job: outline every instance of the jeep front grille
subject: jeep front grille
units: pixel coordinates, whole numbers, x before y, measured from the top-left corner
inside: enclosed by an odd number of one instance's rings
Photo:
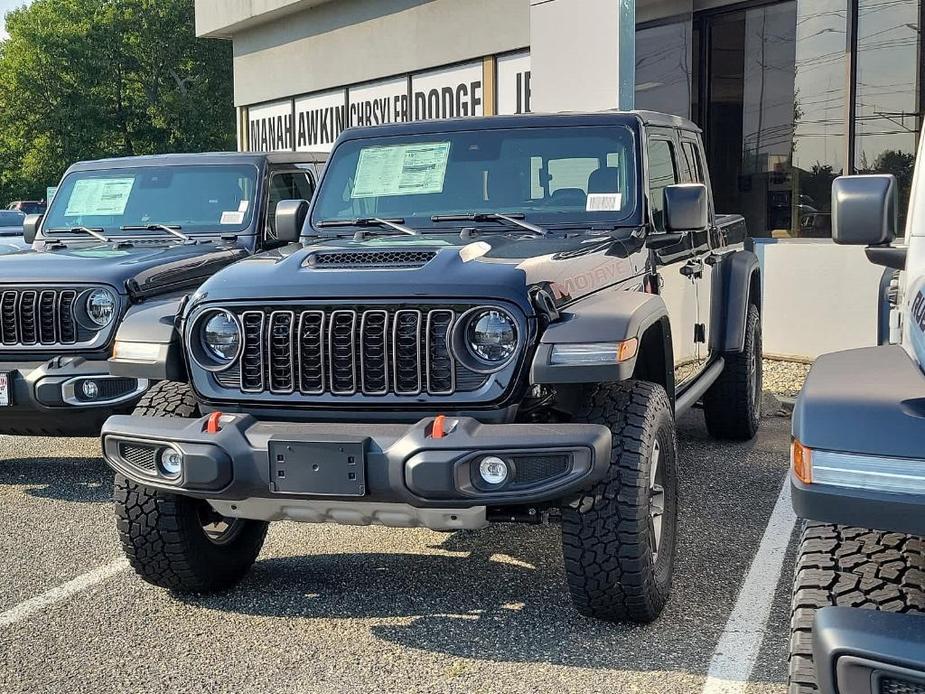
[[[359,307],[291,307],[233,310],[242,325],[242,346],[239,359],[228,369],[211,376],[220,388],[245,393],[302,396],[448,396],[458,392],[473,392],[485,385],[489,377],[469,369],[455,359],[448,345],[453,325],[470,306],[434,306],[418,308],[387,305]]]
[[[75,316],[75,306],[78,293],[77,289],[59,289],[19,288],[17,289],[0,289],[0,338],[3,346],[14,347],[73,345],[77,343],[81,336]]]

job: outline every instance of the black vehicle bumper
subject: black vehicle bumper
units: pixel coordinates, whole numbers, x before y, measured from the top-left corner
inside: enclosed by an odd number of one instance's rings
[[[820,357],[811,370],[797,402],[793,418],[793,436],[809,453],[810,481],[792,476],[792,496],[794,509],[801,517],[819,521],[925,535],[925,440],[921,437],[925,423],[925,374],[900,346],[885,346],[834,353]]]
[[[46,361],[16,362],[0,362],[0,373],[7,375],[10,405],[0,407],[0,434],[25,435],[96,436],[109,416],[131,411],[149,385],[146,380],[111,377],[106,359],[90,360],[79,357],[63,357]],[[96,396],[91,398],[86,395],[83,385],[88,382],[94,383]]]
[[[167,491],[208,500],[223,515],[269,520],[284,519],[352,524],[419,525],[436,528],[477,527],[486,523],[486,508],[537,506],[571,497],[605,476],[610,462],[612,433],[604,426],[590,425],[483,424],[469,417],[446,418],[443,437],[435,436],[432,416],[413,424],[348,424],[259,422],[250,415],[223,415],[216,433],[207,432],[209,417],[193,420],[114,416],[103,427],[103,452],[112,467],[133,481]],[[501,457],[508,465],[508,480],[493,487],[484,483],[479,474],[480,463],[488,455]],[[168,477],[157,461],[167,447],[183,454],[182,471],[174,480]]]

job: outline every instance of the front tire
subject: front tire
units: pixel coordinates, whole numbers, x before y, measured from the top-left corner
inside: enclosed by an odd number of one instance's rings
[[[583,615],[610,621],[625,620],[647,624],[658,617],[668,600],[672,578],[676,538],[677,502],[677,445],[672,407],[662,386],[646,382],[630,381],[626,383],[597,385],[572,421],[601,424],[611,429],[613,437],[612,456],[606,477],[584,493],[580,498],[562,507],[561,526],[566,579],[574,606]]]
[[[257,558],[265,538],[268,526],[267,522],[225,518],[216,513],[206,501],[162,491],[133,482],[118,473],[115,477],[114,500],[118,531],[123,549],[132,567],[142,579],[157,586],[183,592],[210,592],[225,589],[240,581]],[[143,416],[192,418],[199,414],[198,404],[189,384],[163,381],[154,385],[143,397],[134,411],[135,415]]]
[[[789,694],[810,694],[818,692],[813,654],[813,621],[817,610],[830,606],[841,606],[897,612],[925,611],[925,543],[922,539],[902,534],[820,523],[807,523],[801,538],[793,588],[789,661]]]
[[[754,304],[750,304],[747,315],[744,349],[740,352],[732,352],[724,354],[725,364],[722,374],[704,395],[703,405],[707,430],[713,438],[729,440],[749,440],[755,436],[759,426],[761,414],[762,386],[762,343],[760,313]]]

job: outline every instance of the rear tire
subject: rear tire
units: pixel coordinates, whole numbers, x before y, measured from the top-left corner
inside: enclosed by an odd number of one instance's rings
[[[210,592],[225,589],[237,583],[247,572],[258,556],[268,529],[267,522],[225,518],[216,513],[206,501],[162,491],[133,482],[118,473],[115,477],[114,498],[118,532],[123,549],[132,567],[141,578],[154,585],[182,592]],[[198,404],[189,384],[163,381],[156,384],[142,397],[133,414],[143,416],[192,418],[199,414]]]
[[[760,314],[755,304],[750,304],[747,315],[744,348],[741,352],[731,352],[724,354],[725,364],[722,374],[704,395],[703,402],[706,426],[711,436],[718,439],[735,440],[748,440],[754,437],[758,430],[761,414],[762,386],[762,343]]]
[[[789,694],[811,694],[818,691],[813,654],[813,621],[816,611],[828,606],[842,606],[896,612],[915,612],[925,610],[925,543],[922,539],[902,534],[820,523],[807,523],[802,535],[797,560],[792,602],[789,665]]]
[[[647,624],[658,617],[668,600],[672,578],[676,538],[677,502],[677,445],[672,407],[662,386],[640,381],[597,385],[572,421],[601,424],[611,429],[613,436],[612,456],[606,477],[588,490],[578,499],[562,507],[561,527],[566,578],[573,603],[581,614],[609,621],[624,620]]]

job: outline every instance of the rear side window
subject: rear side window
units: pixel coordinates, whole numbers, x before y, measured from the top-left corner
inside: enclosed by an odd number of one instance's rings
[[[705,179],[703,169],[698,150],[694,143],[687,141],[683,141],[682,147],[690,174],[691,182],[700,183],[705,183]]]
[[[314,184],[310,175],[305,171],[286,171],[272,174],[270,178],[267,215],[267,238],[276,239],[275,219],[276,209],[279,202],[286,200],[303,200],[310,201],[314,191]]]
[[[652,215],[655,228],[659,231],[665,231],[664,218],[664,205],[663,192],[665,187],[679,183],[673,145],[669,140],[657,139],[650,139],[648,143],[649,175],[649,201],[652,211]]]

